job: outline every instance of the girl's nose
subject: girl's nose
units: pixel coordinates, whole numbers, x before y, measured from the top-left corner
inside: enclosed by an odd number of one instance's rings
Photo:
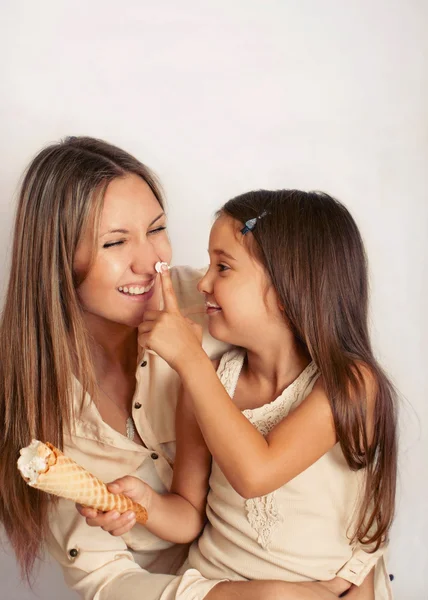
[[[210,269],[209,267],[207,271],[205,274],[200,280],[198,283],[197,288],[200,293],[206,294],[210,294],[212,290],[212,284],[210,276]]]

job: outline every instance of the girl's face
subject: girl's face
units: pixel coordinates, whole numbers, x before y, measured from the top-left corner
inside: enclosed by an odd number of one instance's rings
[[[96,255],[91,265],[90,261],[93,241],[92,232],[87,230],[77,248],[73,267],[77,274],[86,272],[90,264],[89,272],[79,286],[77,292],[87,317],[93,322],[107,321],[132,327],[136,327],[141,323],[145,310],[159,308],[160,292],[160,281],[155,270],[155,262],[160,261],[171,262],[171,247],[166,231],[166,218],[164,212],[147,183],[137,175],[131,174],[121,178],[114,179],[108,186],[105,195],[98,234]]]
[[[249,349],[279,327],[285,325],[278,304],[276,293],[261,264],[248,252],[243,243],[243,237],[239,230],[243,227],[230,217],[223,215],[217,219],[211,231],[209,243],[210,267],[198,286],[199,291],[205,294],[207,311],[209,318],[209,330],[212,336],[220,340]]]

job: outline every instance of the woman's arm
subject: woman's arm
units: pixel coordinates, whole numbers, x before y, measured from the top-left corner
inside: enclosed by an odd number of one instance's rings
[[[270,580],[268,581],[223,582],[216,585],[204,598],[204,600],[296,600],[336,600],[340,595],[331,591],[324,585],[317,582],[294,583]],[[355,596],[352,600],[370,600],[369,596],[367,599],[362,596]]]
[[[375,600],[374,577],[374,567],[359,587],[353,585],[350,589],[346,596],[346,600]]]

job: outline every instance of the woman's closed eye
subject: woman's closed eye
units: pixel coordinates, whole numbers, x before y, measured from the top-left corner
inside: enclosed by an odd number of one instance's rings
[[[108,248],[121,245],[125,243],[127,241],[124,239],[119,239],[121,240],[107,242],[103,244],[103,248]],[[166,230],[166,226],[161,226],[153,230],[148,231],[146,235],[154,235],[163,231]]]
[[[117,246],[123,244],[125,240],[117,240],[119,241],[105,242],[107,243],[103,244],[103,248],[109,248],[115,246]]]
[[[161,226],[153,230],[148,231],[148,235],[156,234],[161,232],[165,230],[166,230],[166,226]]]

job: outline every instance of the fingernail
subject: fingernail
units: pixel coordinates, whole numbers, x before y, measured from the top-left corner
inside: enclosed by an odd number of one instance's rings
[[[115,511],[111,514],[111,518],[114,519],[115,519],[119,518],[120,514],[119,512]]]
[[[132,513],[129,513],[126,517],[129,522],[134,521],[136,517],[135,513],[131,512]]]

